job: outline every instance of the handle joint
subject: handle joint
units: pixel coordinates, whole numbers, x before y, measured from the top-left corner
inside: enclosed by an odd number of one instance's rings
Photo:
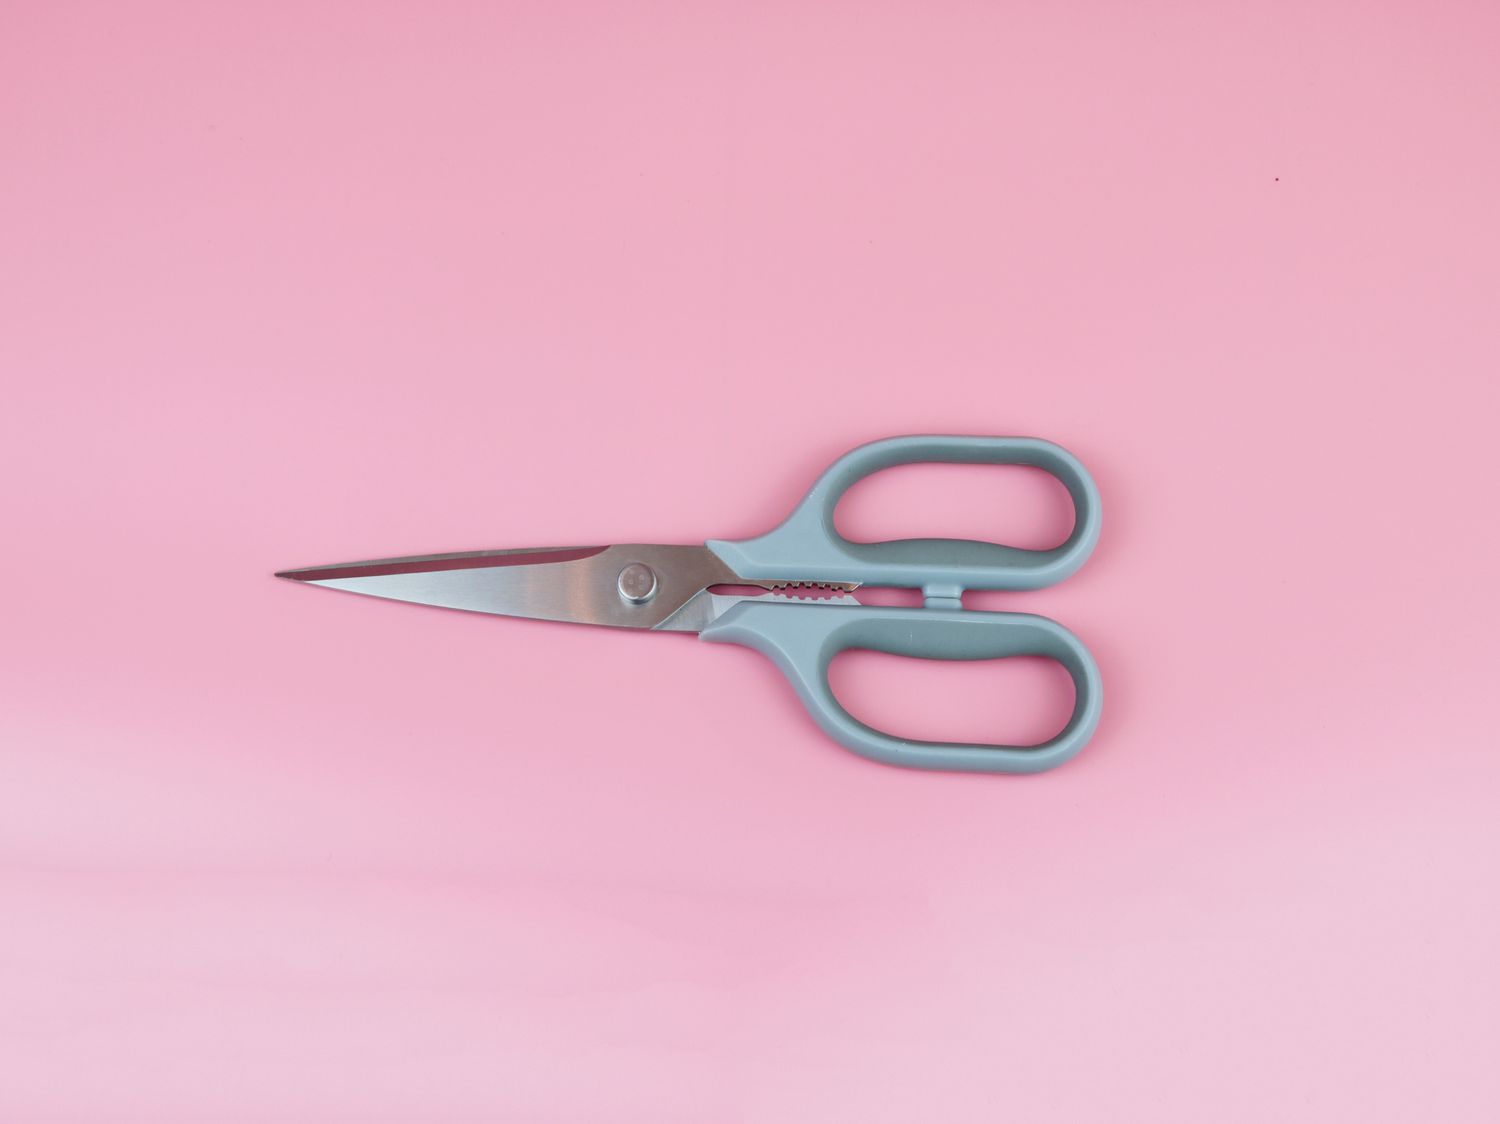
[[[927,583],[922,588],[925,609],[959,610],[963,608],[961,599],[964,588],[956,583]]]

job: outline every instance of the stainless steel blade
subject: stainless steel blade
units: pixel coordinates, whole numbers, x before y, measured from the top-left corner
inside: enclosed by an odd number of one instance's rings
[[[780,603],[851,606],[858,606],[862,603],[845,589],[829,596],[810,598],[777,591],[745,595],[716,593],[706,588],[691,599],[678,611],[655,627],[662,631],[676,631],[699,632],[733,606],[745,601],[767,601]],[[741,581],[735,584],[743,585],[748,584]]]
[[[656,627],[711,585],[740,583],[732,571],[704,546],[619,545],[568,549],[489,551],[405,557],[283,571],[278,577],[371,596],[470,611],[545,620],[648,629]]]

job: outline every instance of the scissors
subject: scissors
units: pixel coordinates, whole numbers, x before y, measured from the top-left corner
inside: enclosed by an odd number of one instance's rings
[[[522,549],[413,556],[282,571],[277,577],[379,597],[506,616],[669,632],[696,632],[702,640],[747,646],[768,656],[792,684],[809,713],[830,738],[868,759],[908,768],[981,773],[1034,773],[1054,767],[1078,753],[1097,727],[1103,697],[1097,665],[1081,642],[1060,624],[1039,615],[964,609],[960,601],[964,590],[1028,590],[1052,585],[1077,571],[1096,545],[1101,520],[1098,488],[1080,462],[1060,446],[1035,438],[984,436],[903,436],[863,444],[832,464],[783,523],[764,535],[743,541],[708,540],[703,546],[638,544],[570,549]],[[1069,673],[1074,686],[1074,709],[1062,731],[1046,742],[1030,746],[924,741],[896,737],[859,722],[838,702],[829,685],[828,668],[835,655],[851,648],[929,659],[976,660],[1023,656],[1051,657]],[[1072,533],[1056,548],[1035,550],[971,540],[917,539],[863,543],[846,540],[834,527],[834,508],[853,482],[884,469],[915,462],[1033,466],[1054,475],[1069,492],[1076,513]],[[853,595],[862,585],[921,589],[922,607],[865,606]]]

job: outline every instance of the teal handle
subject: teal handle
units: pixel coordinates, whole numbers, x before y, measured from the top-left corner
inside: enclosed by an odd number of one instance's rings
[[[1036,438],[967,436],[904,436],[877,441],[855,449],[831,465],[782,525],[762,536],[739,542],[711,540],[708,546],[744,579],[844,582],[923,589],[940,604],[955,605],[963,589],[998,590],[1035,589],[1055,583],[1072,574],[1087,559],[1098,539],[1101,521],[1098,488],[1082,464],[1062,447]],[[910,463],[964,463],[1037,467],[1053,475],[1067,488],[1075,509],[1075,525],[1067,540],[1055,549],[1033,550],[961,539],[911,539],[872,543],[849,542],[836,531],[833,515],[838,502],[853,483],[880,470]]]
[[[1099,720],[1103,694],[1097,666],[1080,641],[1058,623],[1037,615],[925,608],[891,608],[757,602],[751,598],[732,607],[703,630],[700,639],[748,646],[768,656],[790,681],[813,718],[828,736],[856,753],[884,764],[919,769],[987,773],[1032,773],[1050,769],[1069,759],[1087,742]],[[1027,655],[1053,658],[1067,670],[1075,687],[1075,709],[1063,730],[1049,741],[1033,746],[934,742],[897,738],[858,721],[838,702],[829,685],[828,668],[834,656],[847,649],[864,649],[928,659],[977,660]]]

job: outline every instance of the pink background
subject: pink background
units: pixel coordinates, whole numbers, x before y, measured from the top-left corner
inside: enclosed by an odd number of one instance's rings
[[[1036,1121],[1495,1120],[1500,1114],[1496,451],[1500,230],[1500,17],[1489,3],[1068,4],[5,4],[0,42],[0,450],[4,601],[0,654],[0,1115],[5,1121]],[[1058,589],[974,600],[1058,616],[1097,652],[1108,690],[1099,736],[1074,764],[1032,780],[913,774],[869,765],[821,739],[770,665],[746,650],[383,604],[272,581],[274,568],[432,550],[750,535],[774,523],[829,460],[863,439],[915,431],[1043,434],[1079,453],[1102,484],[1107,527],[1092,563]],[[1064,700],[1046,669],[937,668],[858,656],[839,675],[850,704],[913,732],[1043,732]],[[1054,494],[1019,472],[910,470],[850,497],[851,532],[987,534],[1040,542],[1064,524]]]

